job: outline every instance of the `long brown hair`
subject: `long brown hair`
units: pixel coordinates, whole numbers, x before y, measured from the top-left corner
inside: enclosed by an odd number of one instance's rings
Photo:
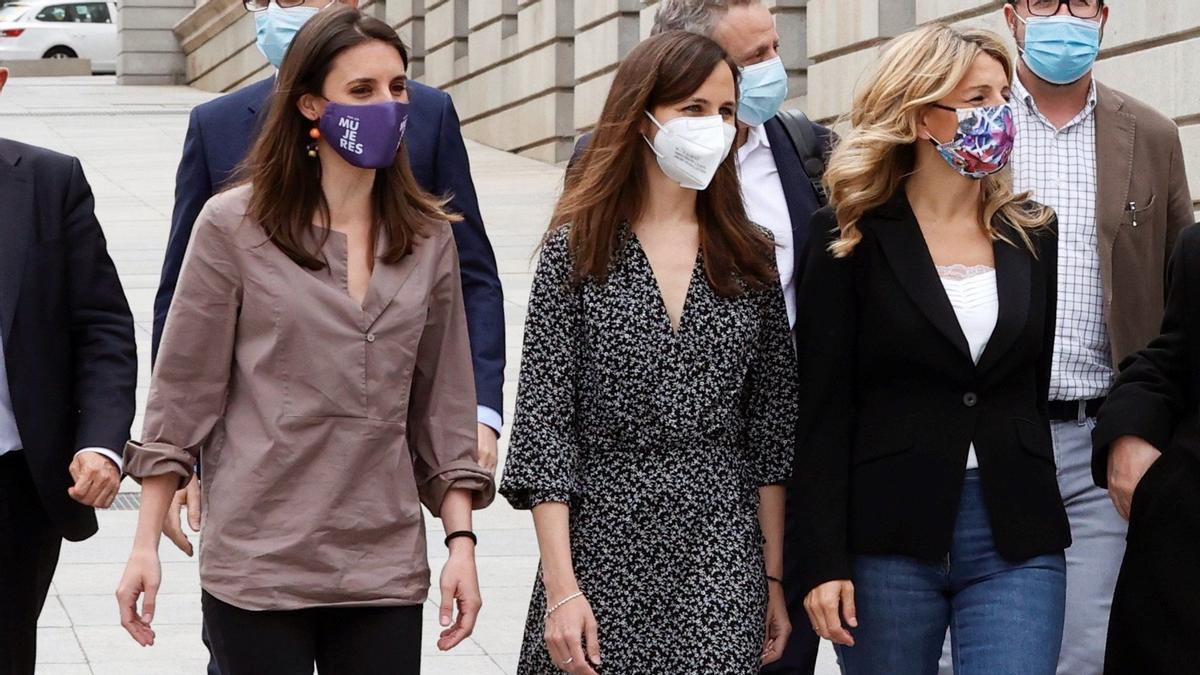
[[[383,22],[341,3],[317,13],[298,31],[281,66],[267,118],[249,155],[238,170],[239,182],[253,185],[247,216],[260,225],[273,243],[300,266],[318,271],[327,265],[319,253],[330,230],[313,237],[314,216],[320,215],[327,226],[330,220],[329,206],[321,185],[321,161],[306,156],[312,122],[299,113],[297,102],[305,93],[323,97],[324,83],[337,56],[353,47],[376,40],[394,47],[407,66],[408,51],[394,30]],[[375,223],[371,241],[375,241],[380,227],[387,236],[387,248],[380,257],[386,263],[396,263],[410,252],[416,238],[425,234],[425,225],[431,221],[451,221],[461,219],[444,211],[445,202],[424,192],[413,177],[403,143],[391,168],[376,170],[372,196]]]
[[[715,42],[700,35],[672,30],[647,39],[632,51],[618,69],[591,142],[568,176],[565,190],[549,223],[552,231],[570,224],[569,243],[574,260],[576,282],[587,277],[604,282],[615,251],[622,245],[622,224],[637,219],[647,202],[645,158],[650,151],[641,135],[646,112],[659,105],[681,102],[701,87],[718,65],[724,63],[738,80],[738,69]],[[709,283],[720,296],[730,297],[777,282],[770,239],[750,221],[744,209],[733,151],[720,166],[710,186],[697,194],[696,213],[700,226],[700,244]]]

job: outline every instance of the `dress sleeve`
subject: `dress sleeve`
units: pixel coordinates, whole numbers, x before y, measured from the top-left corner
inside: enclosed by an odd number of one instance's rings
[[[242,284],[234,247],[218,222],[223,218],[220,210],[210,201],[197,218],[164,331],[154,371],[141,442],[130,441],[124,454],[127,472],[136,479],[169,474],[179,476],[181,485],[189,479],[203,443],[207,440],[224,411],[232,366],[237,320],[242,298]]]
[[[427,316],[416,356],[408,414],[408,437],[420,499],[434,516],[439,516],[444,497],[450,489],[466,489],[474,492],[473,507],[481,510],[492,502],[495,492],[493,475],[476,463],[476,406],[470,340],[467,327],[458,258],[453,237],[447,236],[437,257],[436,281],[430,296]]]
[[[771,288],[758,294],[761,323],[748,374],[744,399],[746,434],[754,481],[760,486],[786,484],[791,478],[796,437],[797,402],[798,390],[795,350],[792,342],[783,291],[779,284],[773,284]]]
[[[550,236],[544,244],[532,288],[526,321],[516,411],[500,491],[515,509],[528,509],[545,502],[569,502],[575,489],[577,445],[576,422],[576,382],[579,375],[575,356],[581,321],[579,295],[570,283],[572,268],[565,228]]]

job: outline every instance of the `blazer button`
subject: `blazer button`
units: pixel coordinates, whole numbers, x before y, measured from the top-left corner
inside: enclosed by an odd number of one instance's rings
[[[965,406],[970,407],[974,407],[978,402],[978,396],[973,392],[969,392],[964,395],[962,400]]]
[[[365,339],[368,343],[373,343],[376,339],[374,334],[373,333],[370,333],[366,334]]]

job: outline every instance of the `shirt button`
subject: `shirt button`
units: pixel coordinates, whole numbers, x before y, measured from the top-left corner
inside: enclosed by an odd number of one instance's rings
[[[978,396],[973,392],[969,392],[964,395],[962,399],[963,403],[966,407],[974,407],[978,402]]]
[[[370,333],[366,334],[365,339],[368,343],[373,343],[376,339],[374,334],[373,333]]]

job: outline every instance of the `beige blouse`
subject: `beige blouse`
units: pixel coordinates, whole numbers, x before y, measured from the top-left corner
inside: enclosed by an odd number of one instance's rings
[[[436,515],[449,488],[474,490],[474,508],[484,508],[494,497],[493,477],[475,462],[476,401],[456,248],[448,223],[433,223],[408,256],[395,265],[377,261],[361,308],[348,294],[346,236],[332,231],[323,250],[328,268],[309,272],[286,257],[245,214],[251,190],[242,186],[213,197],[197,219],[160,348],[145,418],[142,442],[130,442],[124,454],[128,473],[137,478],[175,473],[184,483],[199,456],[204,476],[204,529],[200,552],[201,586],[219,600],[248,610],[284,610],[318,606],[409,605],[425,601],[430,580],[421,502]]]

